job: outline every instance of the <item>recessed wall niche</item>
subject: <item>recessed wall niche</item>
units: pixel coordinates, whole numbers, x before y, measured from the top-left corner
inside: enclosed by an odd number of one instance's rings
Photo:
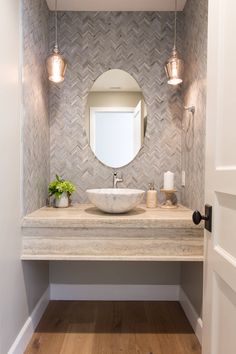
[[[185,59],[185,65],[188,69],[186,80],[186,95],[182,96],[181,88],[174,89],[167,85],[164,65],[173,45],[173,34],[174,14],[163,12],[135,12],[131,13],[111,12],[86,12],[82,13],[70,12],[59,12],[59,33],[61,50],[68,61],[68,68],[65,80],[61,85],[49,84],[46,77],[45,62],[49,49],[54,43],[54,14],[47,9],[45,0],[23,0],[24,16],[24,65],[23,69],[24,81],[23,93],[24,97],[24,130],[23,139],[24,161],[24,191],[23,195],[24,213],[28,213],[44,205],[47,194],[47,183],[57,173],[71,179],[78,187],[78,193],[74,198],[80,202],[86,202],[85,189],[95,187],[112,186],[112,169],[104,166],[95,158],[88,145],[84,123],[84,112],[88,93],[97,77],[110,68],[122,69],[130,73],[137,81],[142,89],[148,107],[149,121],[144,147],[133,162],[121,170],[124,178],[123,186],[146,189],[150,181],[154,181],[157,188],[162,187],[164,170],[172,170],[175,174],[175,184],[178,192],[180,202],[182,193],[185,205],[201,208],[203,197],[204,168],[202,162],[192,165],[191,161],[204,161],[204,132],[205,110],[199,110],[198,97],[205,97],[206,38],[207,18],[207,0],[188,0],[184,12],[178,15],[178,47]],[[181,144],[183,140],[181,126],[183,102],[187,105],[196,104],[196,133],[198,137],[191,152],[186,151]],[[169,279],[169,284],[179,283],[180,265],[169,264],[170,270],[163,270],[163,264],[149,265],[152,270],[153,283],[164,282],[157,278],[157,270],[162,274],[175,274],[173,279]],[[51,262],[51,282],[56,282],[56,274],[61,282],[62,277],[58,263]],[[186,170],[186,193],[180,186],[181,163]],[[71,269],[66,269],[67,264],[59,264],[65,270],[65,280],[69,274],[77,274],[78,266],[70,264]],[[188,65],[195,57],[199,58],[197,65]],[[140,284],[145,281],[145,274],[137,280]],[[198,78],[194,75],[198,69],[202,69]],[[116,269],[111,267],[111,262],[109,266],[112,275]],[[140,275],[135,266],[134,273]],[[190,28],[199,28],[195,32]],[[193,94],[192,84],[196,89]],[[187,98],[185,103],[182,98]]]

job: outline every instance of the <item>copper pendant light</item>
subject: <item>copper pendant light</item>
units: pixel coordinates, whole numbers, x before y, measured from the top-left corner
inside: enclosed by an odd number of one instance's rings
[[[58,39],[57,18],[57,0],[55,0],[55,45],[52,54],[47,58],[46,63],[48,73],[48,77],[50,81],[57,83],[63,82],[67,65],[66,62],[60,53],[58,46]]]
[[[175,19],[174,40],[174,45],[171,56],[167,62],[166,61],[165,69],[168,80],[168,84],[173,85],[177,85],[183,82],[183,77],[184,63],[182,59],[180,57],[176,48],[176,43],[177,23],[177,0],[175,0]]]

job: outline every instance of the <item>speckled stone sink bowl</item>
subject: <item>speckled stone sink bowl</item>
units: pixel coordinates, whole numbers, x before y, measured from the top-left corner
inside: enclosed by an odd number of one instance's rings
[[[114,214],[125,213],[133,209],[142,202],[145,192],[145,191],[137,189],[115,188],[106,188],[102,189],[90,189],[86,191],[89,199],[97,208],[104,212]]]

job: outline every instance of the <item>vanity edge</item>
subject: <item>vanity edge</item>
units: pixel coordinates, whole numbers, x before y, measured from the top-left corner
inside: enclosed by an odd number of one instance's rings
[[[74,228],[139,228],[145,229],[148,228],[178,228],[203,229],[202,225],[195,226],[192,221],[192,210],[189,209],[180,205],[177,209],[173,209],[169,210],[160,208],[149,209],[142,205],[130,212],[125,214],[107,214],[100,211],[91,204],[76,204],[71,207],[64,209],[60,209],[49,207],[43,207],[24,217],[22,223],[22,228]]]

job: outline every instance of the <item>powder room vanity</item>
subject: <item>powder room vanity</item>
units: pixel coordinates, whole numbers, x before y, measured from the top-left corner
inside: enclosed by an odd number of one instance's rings
[[[186,207],[180,206],[176,209],[168,210],[160,208],[148,209],[142,205],[126,214],[106,214],[89,204],[77,204],[67,209],[59,209],[48,207],[44,207],[26,216],[23,220],[23,239],[22,260],[84,260],[149,261],[203,261],[203,225],[197,226],[192,223],[192,211]]]

